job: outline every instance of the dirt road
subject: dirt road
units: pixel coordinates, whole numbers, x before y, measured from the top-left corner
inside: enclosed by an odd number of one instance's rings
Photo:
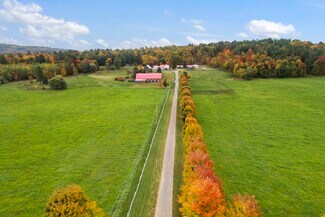
[[[163,164],[159,189],[158,196],[155,213],[155,217],[172,217],[173,190],[174,163],[175,148],[176,142],[176,122],[177,112],[178,90],[178,73],[179,72],[175,71],[175,87],[173,99],[170,119],[169,126],[167,134],[165,149]]]

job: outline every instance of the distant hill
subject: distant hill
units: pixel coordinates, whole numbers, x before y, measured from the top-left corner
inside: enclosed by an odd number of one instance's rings
[[[48,47],[34,46],[25,46],[8,44],[4,44],[0,43],[0,54],[5,53],[27,53],[28,51],[32,53],[41,52],[45,52],[49,53],[62,51],[66,51],[66,49],[52,48]]]

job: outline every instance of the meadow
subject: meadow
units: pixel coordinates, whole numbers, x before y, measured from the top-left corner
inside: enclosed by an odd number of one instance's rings
[[[68,89],[63,91],[58,91],[35,89],[26,81],[10,83],[0,86],[0,193],[0,216],[40,216],[44,213],[45,205],[53,191],[58,188],[74,183],[80,185],[90,198],[96,200],[99,206],[105,210],[106,214],[120,216],[128,210],[129,201],[125,200],[133,194],[132,190],[136,184],[155,124],[156,115],[165,98],[166,89],[156,84],[138,84],[118,82],[113,81],[115,76],[119,76],[125,72],[104,73],[87,76],[67,77]]]
[[[191,73],[192,77],[190,83],[194,101],[198,111],[197,118],[202,127],[208,150],[215,164],[214,168],[221,180],[228,198],[237,193],[255,195],[263,211],[265,216],[320,216],[325,211],[325,160],[325,77],[315,77],[279,79],[259,79],[248,81],[233,79],[228,73],[212,69],[205,71],[196,71]]]

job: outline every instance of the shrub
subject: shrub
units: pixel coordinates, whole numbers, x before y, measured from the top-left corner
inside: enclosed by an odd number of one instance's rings
[[[47,77],[45,75],[42,79],[42,82],[41,83],[45,85],[47,85],[49,82]]]
[[[183,133],[183,141],[186,146],[187,146],[193,142],[198,139],[202,139],[203,141],[203,133],[201,128],[199,124],[192,123],[194,124],[188,124],[185,129]]]
[[[243,196],[239,194],[235,196],[233,196],[233,204],[228,208],[227,212],[227,216],[232,217],[236,217],[241,216],[246,217],[257,217],[262,215],[262,213],[259,208],[257,201],[256,201],[254,196],[250,196],[246,195]]]
[[[125,78],[123,77],[116,77],[115,80],[116,81],[124,82],[125,80]]]
[[[246,69],[244,73],[243,78],[246,80],[252,80],[253,76],[253,71],[251,67],[250,67],[246,68]]]
[[[46,206],[45,213],[45,217],[64,216],[74,216],[95,217],[101,217],[105,216],[103,210],[97,206],[96,202],[89,199],[81,189],[79,185],[70,185],[65,188],[55,191],[52,195],[49,202]]]
[[[181,84],[183,86],[188,86],[188,81],[186,80],[183,81],[182,79]]]
[[[187,81],[187,75],[186,77],[183,73],[183,75],[181,75],[181,82],[186,81]]]
[[[183,110],[182,109],[181,116],[182,120],[185,121],[186,117],[190,116],[194,117],[196,115],[196,111],[194,107],[193,109],[193,106],[189,104],[188,105],[187,104]]]
[[[188,100],[192,100],[193,102],[192,97],[188,96],[184,96],[180,98],[180,104],[179,102],[180,111],[182,111],[184,109],[185,105],[185,101]],[[193,103],[194,105],[194,102]]]
[[[169,85],[166,78],[165,78],[163,82],[164,87],[167,87]]]
[[[5,82],[5,78],[2,76],[0,76],[0,84],[4,84]]]
[[[187,84],[186,86],[182,86],[181,91],[184,91],[182,90],[187,89],[191,91],[191,89]]]
[[[194,117],[196,115],[197,111],[195,107],[193,99],[189,96],[185,96],[181,98],[180,103],[180,109],[182,120],[185,121],[185,120],[188,116],[192,116]]]
[[[207,153],[200,150],[199,150],[188,153],[186,156],[184,165],[183,178],[185,182],[191,182],[196,179],[200,179],[208,177],[214,180],[215,181],[217,180],[215,174],[213,170],[213,161],[209,159],[209,157]]]
[[[183,91],[182,89],[180,96],[182,97],[187,96],[191,96],[191,91],[188,89],[184,89]]]
[[[193,142],[187,145],[186,149],[186,153],[188,153],[200,150],[201,151],[205,153],[207,153],[207,149],[206,146],[203,141],[203,138],[198,137],[194,139],[193,138]]]
[[[31,67],[31,71],[33,76],[38,80],[36,81],[42,82],[44,76],[43,69],[40,64],[33,64]]]
[[[58,75],[56,76],[51,79],[50,78],[49,84],[51,89],[56,90],[62,90],[67,88],[67,84],[63,77],[60,75]]]
[[[193,117],[190,116],[186,118],[185,121],[183,128],[183,136],[185,133],[185,131],[188,126],[188,125],[193,124],[198,124],[197,119]]]

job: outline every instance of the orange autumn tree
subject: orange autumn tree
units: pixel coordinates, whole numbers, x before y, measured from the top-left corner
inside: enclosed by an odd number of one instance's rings
[[[194,103],[192,97],[188,96],[185,96],[181,98],[180,101],[179,105],[180,109],[181,112],[184,108],[185,106],[185,101],[190,100],[194,107]]]
[[[322,56],[321,56],[314,62],[313,67],[313,74],[315,75],[324,76],[325,74],[325,55],[324,55]]]
[[[239,194],[234,196],[233,197],[233,204],[230,205],[227,211],[227,216],[232,217],[239,217],[237,216],[246,217],[257,217],[262,215],[262,213],[254,196],[250,196],[246,195],[243,196]]]
[[[60,72],[60,74],[63,76],[61,77],[66,77],[67,73],[65,67],[61,67]]]
[[[198,216],[207,217],[220,216],[224,216],[226,208],[225,203],[223,192],[221,192],[219,186],[215,181],[210,178],[205,178],[201,179],[198,179],[193,182],[183,186],[182,189],[183,194],[180,196],[178,201],[183,205],[180,209],[182,216]]]

